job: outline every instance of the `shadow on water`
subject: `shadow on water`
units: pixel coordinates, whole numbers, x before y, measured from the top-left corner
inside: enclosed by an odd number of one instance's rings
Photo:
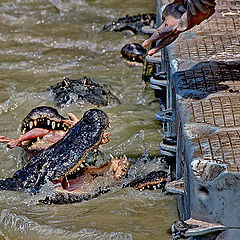
[[[106,157],[110,154],[117,156],[127,155],[135,165],[132,171],[148,171],[152,168],[164,168],[159,153],[159,123],[155,120],[154,115],[158,110],[159,104],[153,102],[154,95],[152,90],[146,89],[145,84],[141,79],[142,68],[129,68],[122,60],[120,56],[120,48],[130,42],[141,42],[147,37],[143,35],[126,36],[119,33],[102,32],[103,26],[113,20],[123,16],[155,11],[154,1],[133,0],[129,1],[98,0],[94,1],[86,0],[39,0],[35,1],[23,0],[16,1],[10,0],[2,0],[0,8],[0,22],[1,26],[0,41],[1,46],[0,75],[0,134],[13,138],[20,134],[20,127],[22,119],[34,108],[41,105],[56,107],[45,91],[51,86],[61,81],[66,77],[76,79],[86,76],[102,84],[107,83],[115,95],[119,97],[122,103],[118,105],[103,107],[110,119],[112,128],[110,142],[104,145],[102,150]],[[37,203],[40,196],[30,196],[25,193],[3,191],[0,195],[0,233],[6,239],[132,239],[138,239],[165,240],[170,238],[167,231],[172,223],[177,217],[175,198],[163,194],[160,190],[140,192],[130,188],[107,193],[87,202],[65,205],[46,205]],[[0,156],[0,177],[5,178],[10,176],[22,166],[19,149],[8,150],[1,143]],[[58,109],[62,115],[67,116],[67,112],[73,112],[80,118],[86,110],[93,106],[85,106],[73,105]],[[141,156],[145,161],[135,161]]]

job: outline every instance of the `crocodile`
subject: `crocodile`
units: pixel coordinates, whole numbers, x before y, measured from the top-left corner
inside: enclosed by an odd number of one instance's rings
[[[99,166],[91,165],[86,161],[86,157],[93,149],[97,149],[100,144],[104,144],[108,142],[109,135],[103,132],[109,127],[109,120],[106,113],[99,109],[89,109],[78,122],[73,125],[63,137],[51,146],[31,158],[21,169],[14,173],[12,177],[0,180],[0,190],[24,191],[33,194],[37,194],[44,185],[49,182],[54,183],[54,192],[42,202],[49,203],[56,203],[60,204],[77,202],[90,199],[108,191],[110,187],[120,183],[122,179],[126,177],[129,170],[130,164],[126,156],[118,158],[111,157],[109,161]],[[145,188],[154,189],[163,187],[167,180],[167,173],[163,171],[160,171],[151,173],[145,177],[126,182],[128,183],[120,186],[130,186],[140,190]]]
[[[109,90],[107,86],[103,86],[95,82],[92,79],[85,77],[75,80],[67,78],[53,86],[51,86],[48,90],[53,98],[55,104],[59,107],[72,104],[74,103],[79,104],[84,104],[88,103],[97,106],[105,106],[111,104],[117,104],[121,101]]]
[[[129,32],[133,34],[140,33],[142,32],[142,28],[146,26],[148,26],[153,27],[156,22],[156,15],[154,14],[149,13],[147,14],[141,14],[130,16],[127,15],[124,17],[119,18],[117,21],[113,21],[103,27],[103,31],[116,32]]]

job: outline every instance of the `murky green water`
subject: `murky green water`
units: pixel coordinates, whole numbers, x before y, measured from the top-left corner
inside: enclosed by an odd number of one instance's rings
[[[101,32],[103,25],[127,14],[131,15],[155,11],[155,1],[131,0],[106,0],[65,0],[28,0],[6,1],[0,0],[0,130],[0,134],[13,138],[19,135],[19,128],[22,120],[31,109],[37,106],[46,105],[55,107],[50,97],[46,92],[47,88],[67,77],[74,79],[87,76],[101,83],[106,83],[111,86],[112,90],[120,99],[123,104],[103,108],[109,115],[111,122],[111,141],[103,147],[103,151],[106,155],[111,154],[118,156],[125,154],[129,157],[136,158],[140,156],[146,151],[150,157],[159,156],[159,146],[161,135],[161,125],[154,119],[154,114],[158,109],[158,104],[155,100],[152,90],[147,87],[141,78],[142,68],[129,68],[123,61],[120,55],[120,48],[128,42],[141,42],[147,37],[143,35],[131,36],[124,36],[119,33],[111,33]],[[138,239],[170,239],[167,230],[177,217],[175,198],[164,195],[159,191],[138,192],[129,188],[115,192],[106,194],[96,199],[86,202],[68,205],[44,205],[36,203],[39,196],[31,197],[24,193],[6,192],[0,192],[0,233],[7,239]],[[0,144],[0,178],[10,177],[21,165],[19,149],[9,150]],[[92,106],[70,106],[58,110],[66,117],[68,112],[74,112],[79,118],[84,111]]]

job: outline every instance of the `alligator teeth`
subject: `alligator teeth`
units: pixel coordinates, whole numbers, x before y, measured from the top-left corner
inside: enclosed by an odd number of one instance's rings
[[[143,189],[141,188],[138,190],[143,191]]]
[[[37,137],[37,141],[40,141],[40,137]]]
[[[81,169],[79,167],[75,170],[79,171]]]
[[[54,131],[56,123],[53,121],[52,124],[52,128]]]
[[[34,125],[36,128],[37,124],[37,120],[34,120]]]
[[[161,184],[159,184],[156,186],[160,188],[161,186]]]
[[[82,168],[84,168],[84,165],[82,164],[79,166]]]
[[[27,184],[27,182],[25,180],[23,183],[24,188]]]
[[[48,118],[47,123],[47,125],[50,125],[51,122]]]
[[[57,123],[57,127],[59,128],[60,127],[60,123]]]
[[[158,188],[154,185],[153,188],[155,190]]]
[[[63,122],[62,127],[65,131],[65,128],[67,130],[69,125],[68,125],[64,123]]]
[[[26,132],[26,128],[25,128],[22,130],[22,134],[25,134]]]
[[[29,128],[32,129],[33,125],[33,124],[32,120],[29,124]]]

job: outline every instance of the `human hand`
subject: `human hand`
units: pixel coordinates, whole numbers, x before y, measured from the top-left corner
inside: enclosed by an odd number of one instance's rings
[[[197,14],[197,10],[201,11],[202,13],[206,13],[207,11],[206,7],[208,6],[215,7],[216,4],[215,4],[214,0],[185,0],[185,4],[187,4],[188,8],[192,15],[196,15]]]
[[[171,4],[167,5],[162,14],[162,18],[163,22],[159,28],[155,31],[151,37],[143,42],[143,47],[147,47],[149,45],[153,42],[159,40],[159,42],[155,48],[151,49],[147,54],[152,55],[157,51],[173,42],[179,35],[181,33],[190,29],[194,26],[201,23],[201,22],[209,17],[214,14],[215,10],[215,5],[211,6],[207,4],[204,4],[204,9],[199,10],[200,6],[196,3],[200,1],[200,0],[176,0]],[[195,15],[192,14],[189,6],[190,2],[195,2],[195,6],[199,6],[193,9],[197,10]],[[201,0],[202,1],[209,1],[207,0]]]

